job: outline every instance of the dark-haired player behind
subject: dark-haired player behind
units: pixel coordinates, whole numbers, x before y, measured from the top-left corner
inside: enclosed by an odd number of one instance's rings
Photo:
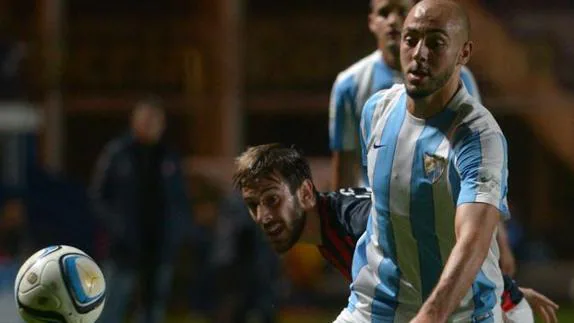
[[[236,159],[233,180],[235,186],[239,189],[253,219],[265,233],[273,247],[279,253],[284,253],[299,242],[310,243],[317,246],[322,256],[335,267],[350,281],[352,258],[356,242],[366,229],[367,221],[371,207],[371,191],[364,188],[343,189],[338,192],[318,193],[315,188],[308,162],[296,149],[283,146],[279,144],[269,144],[249,148]],[[557,322],[555,311],[559,307],[548,298],[529,288],[520,288],[506,275],[503,280],[505,289],[501,305],[508,322],[533,322],[533,316],[529,304],[548,322]]]

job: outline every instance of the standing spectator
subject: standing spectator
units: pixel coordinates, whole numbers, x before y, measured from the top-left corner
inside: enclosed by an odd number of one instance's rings
[[[185,219],[189,217],[190,208],[179,158],[166,144],[163,138],[165,123],[165,114],[159,101],[147,100],[137,104],[131,117],[131,128],[129,133],[111,141],[104,149],[98,160],[90,191],[96,213],[107,231],[109,242],[109,255],[104,267],[109,292],[101,321],[106,323],[123,322],[129,300],[133,299],[136,283],[140,283],[141,298],[138,322],[154,323],[163,322],[166,304],[169,296],[173,266],[173,259],[182,237]]]

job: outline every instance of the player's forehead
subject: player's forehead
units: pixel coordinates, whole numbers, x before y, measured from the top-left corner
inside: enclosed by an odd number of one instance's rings
[[[377,12],[381,10],[395,8],[401,9],[405,11],[409,11],[413,4],[413,1],[409,0],[371,0],[371,8],[373,12]]]
[[[241,192],[244,199],[256,199],[268,193],[272,192],[283,191],[287,188],[287,184],[282,177],[277,174],[273,173],[268,175],[256,178],[255,178],[248,183],[242,187]]]
[[[404,32],[415,32],[423,34],[433,33],[442,34],[449,36],[454,32],[456,21],[451,18],[448,10],[443,10],[439,7],[425,6],[416,6],[409,14],[406,19],[404,25]]]

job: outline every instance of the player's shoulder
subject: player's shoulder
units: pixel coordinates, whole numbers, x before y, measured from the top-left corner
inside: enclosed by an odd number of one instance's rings
[[[405,93],[405,88],[403,84],[395,84],[390,88],[381,90],[372,95],[367,101],[364,108],[363,113],[363,117],[366,117],[367,119],[371,119],[380,117],[384,111],[392,106],[401,95]]]
[[[477,90],[478,86],[477,84],[474,76],[470,69],[465,65],[464,64],[461,68],[460,73],[460,77],[463,83],[467,88],[468,91],[471,95]]]
[[[345,188],[335,192],[321,193],[322,197],[326,201],[328,208],[325,214],[336,222],[330,222],[333,226],[336,223],[343,228],[346,233],[351,235],[355,241],[365,231],[371,206],[371,197],[372,191],[368,188]]]
[[[99,167],[103,167],[103,165],[107,165],[112,164],[116,162],[120,156],[123,156],[128,146],[128,141],[125,136],[121,136],[113,139],[106,143],[100,153],[99,157]]]
[[[389,105],[393,103],[393,101],[400,97],[400,96],[406,92],[404,84],[396,83],[398,84],[393,84],[391,88],[381,90],[372,95],[369,99],[374,105],[379,105],[383,107],[387,107]]]
[[[462,82],[467,89],[470,95],[474,96],[480,103],[482,101],[478,85],[474,76],[470,69],[467,66],[463,65],[460,72],[460,78]]]
[[[465,96],[461,99],[458,107],[457,108],[457,119],[458,121],[456,127],[459,133],[464,132],[464,130],[474,133],[486,134],[490,133],[494,133],[502,135],[502,131],[498,123],[492,113],[480,102],[469,94],[465,92]]]
[[[380,59],[380,54],[377,50],[369,55],[364,57],[347,68],[339,73],[336,79],[335,84],[336,87],[341,89],[356,86],[356,80],[366,73],[372,70],[373,65]]]
[[[461,77],[472,77],[474,80],[474,76],[470,69],[465,65],[464,64],[461,68],[460,73]]]
[[[344,213],[351,210],[357,203],[361,204],[366,201],[369,202],[371,197],[372,192],[370,188],[358,187],[354,188],[343,188],[333,192],[321,193],[323,197],[327,202],[333,212],[340,213]]]

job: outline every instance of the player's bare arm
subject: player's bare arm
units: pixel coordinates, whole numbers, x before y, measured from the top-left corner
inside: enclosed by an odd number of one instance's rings
[[[451,313],[459,306],[460,302],[471,286],[488,252],[493,235],[500,220],[499,210],[489,204],[481,203],[468,203],[460,205],[457,209],[455,220],[455,230],[457,242],[450,255],[437,285],[412,322],[420,323],[427,322],[445,322]]]

